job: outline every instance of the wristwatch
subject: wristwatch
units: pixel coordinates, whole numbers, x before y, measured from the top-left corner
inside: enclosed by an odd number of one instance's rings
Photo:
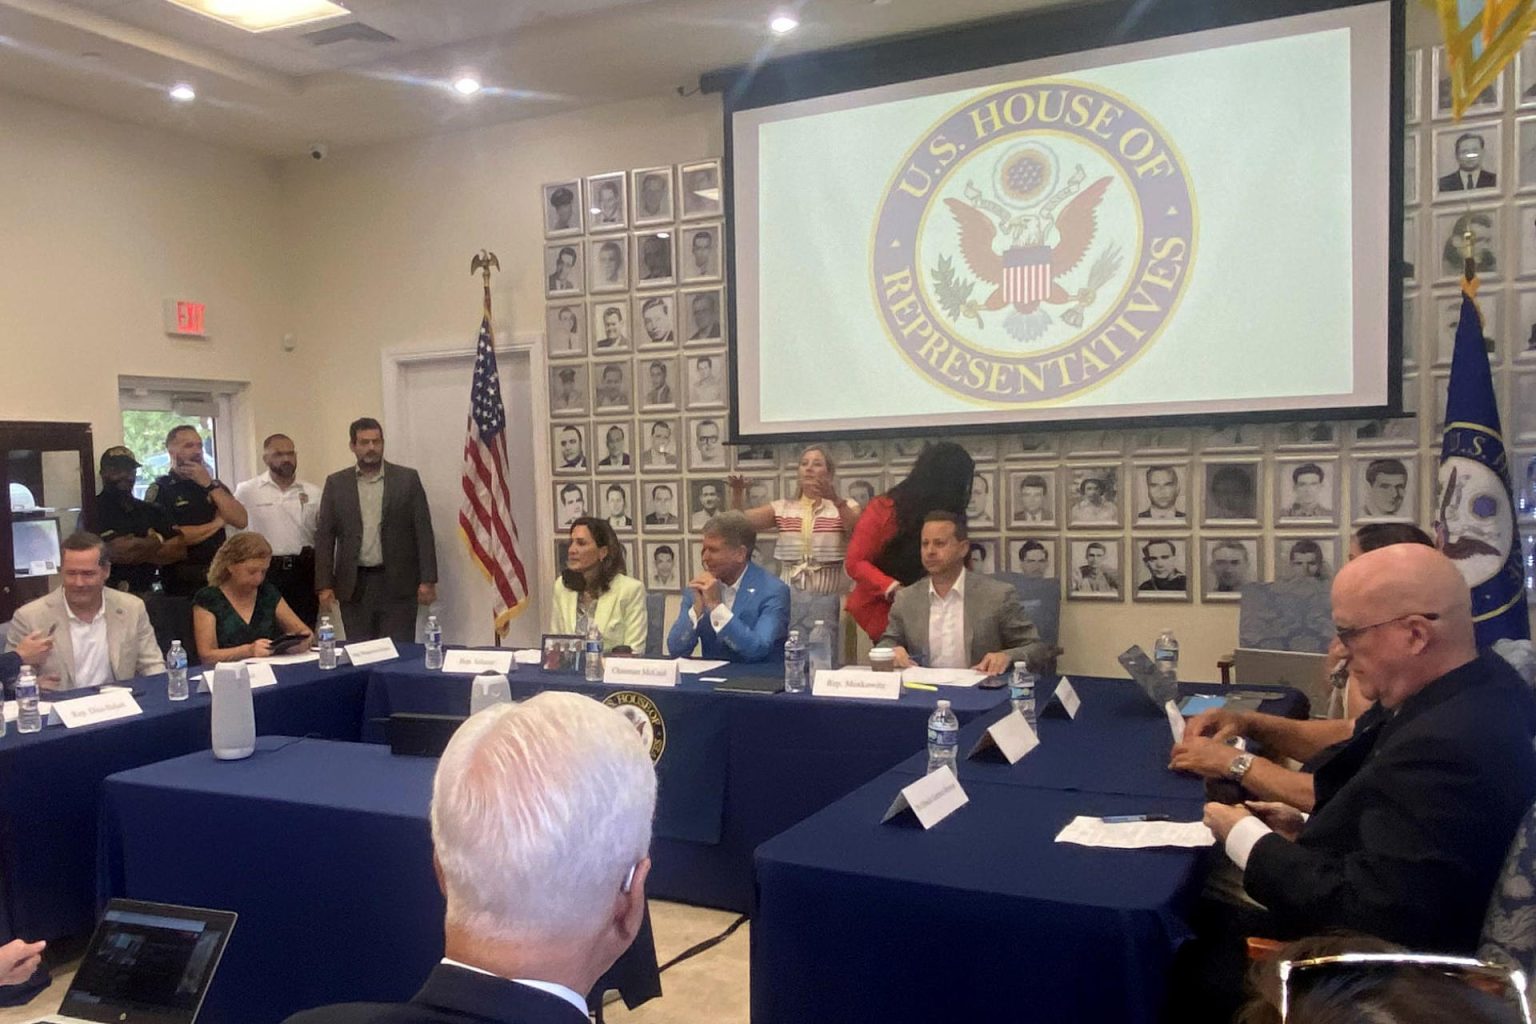
[[[1251,753],[1243,752],[1234,757],[1227,770],[1228,777],[1233,781],[1241,784],[1252,765],[1255,756]]]
[[[223,484],[221,480],[214,479],[208,486],[204,488],[206,494],[212,494],[215,490],[223,488],[227,489],[225,484]]]

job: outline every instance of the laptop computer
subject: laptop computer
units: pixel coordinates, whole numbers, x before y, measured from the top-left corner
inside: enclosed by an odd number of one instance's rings
[[[196,1018],[236,921],[235,913],[113,898],[102,915],[58,1012],[33,1024],[193,1024]]]
[[[1293,687],[1307,696],[1310,702],[1312,717],[1326,717],[1331,691],[1326,654],[1250,648],[1237,648],[1234,653],[1234,675],[1238,686],[1269,685],[1283,685]]]

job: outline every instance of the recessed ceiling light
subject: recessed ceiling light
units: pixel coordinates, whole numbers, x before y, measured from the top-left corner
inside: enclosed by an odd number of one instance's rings
[[[292,27],[322,20],[344,16],[350,13],[346,8],[329,0],[169,0],[176,5],[249,32],[262,32]]]
[[[454,81],[453,86],[456,91],[463,95],[472,95],[478,92],[482,87],[480,81],[473,77],[466,76],[458,78]]]
[[[192,86],[185,83],[178,83],[169,90],[169,95],[171,99],[180,102],[190,102],[196,98],[196,93]]]
[[[769,27],[774,34],[783,35],[795,30],[800,24],[798,18],[788,13],[781,13],[774,16],[769,23]]]

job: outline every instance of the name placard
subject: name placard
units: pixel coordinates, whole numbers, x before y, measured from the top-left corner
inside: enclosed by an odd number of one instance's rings
[[[823,669],[816,672],[812,687],[812,695],[817,696],[890,700],[897,700],[901,697],[902,673],[854,669],[827,670]]]
[[[110,721],[142,714],[142,709],[130,692],[114,691],[68,700],[53,702],[47,718],[48,724],[60,724],[70,728]]]
[[[343,648],[353,666],[360,666],[394,659],[400,656],[393,640],[387,637],[368,641],[346,644]]]
[[[515,652],[510,650],[450,650],[445,653],[441,671],[448,674],[477,674],[481,672],[491,672],[505,675],[510,674],[513,670]],[[537,664],[537,651],[533,663]]]
[[[1014,711],[1006,715],[986,730],[969,753],[967,758],[976,758],[994,749],[1004,757],[1008,764],[1014,764],[1040,744],[1039,737],[1021,713]]]
[[[277,682],[273,665],[261,660],[252,659],[245,662],[248,672],[250,686],[252,690],[265,687],[275,686]]]
[[[1184,737],[1186,724],[1184,717],[1173,700],[1167,700],[1164,705],[1165,713],[1168,719],[1173,739],[1175,743],[1181,742]]]
[[[603,682],[607,684],[671,687],[677,686],[679,674],[678,661],[671,659],[652,659],[609,656],[605,658],[603,664]]]
[[[1041,711],[1042,716],[1063,717],[1073,721],[1081,706],[1081,700],[1069,678],[1063,676],[1054,691],[1051,699]]]
[[[951,768],[945,766],[902,789],[880,821],[885,824],[909,809],[926,831],[969,802],[968,798]]]

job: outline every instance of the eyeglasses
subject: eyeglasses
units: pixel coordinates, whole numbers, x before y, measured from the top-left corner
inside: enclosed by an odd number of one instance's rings
[[[1279,1008],[1282,1024],[1289,1020],[1294,975],[1310,974],[1320,977],[1331,971],[1366,970],[1401,968],[1417,969],[1458,980],[1489,994],[1503,997],[1512,1005],[1518,1006],[1523,1024],[1532,1024],[1525,974],[1521,970],[1470,958],[1444,955],[1405,953],[1347,953],[1300,960],[1281,961],[1278,965],[1280,988]]]
[[[1366,632],[1382,626],[1414,617],[1421,617],[1430,621],[1437,621],[1440,617],[1440,613],[1408,613],[1367,625],[1354,627],[1336,627],[1336,636],[1343,645],[1347,646],[1355,639]]]

